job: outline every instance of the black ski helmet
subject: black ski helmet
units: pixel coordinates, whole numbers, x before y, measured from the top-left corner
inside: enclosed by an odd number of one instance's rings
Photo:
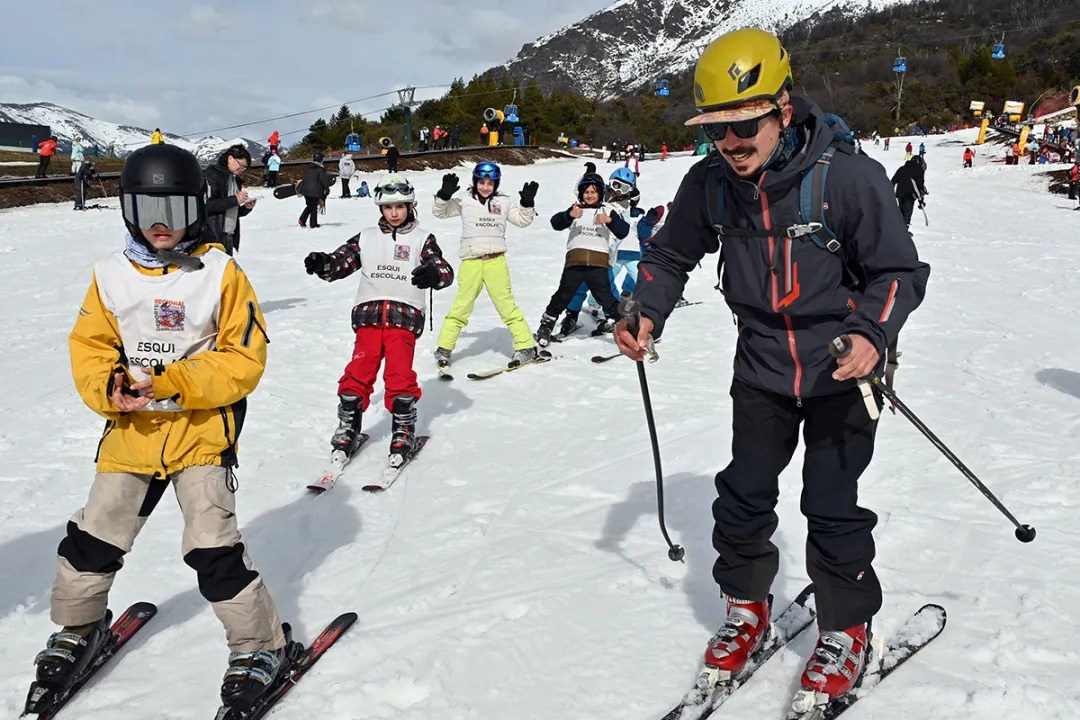
[[[192,239],[197,238],[206,220],[205,205],[207,190],[203,170],[197,158],[190,152],[172,144],[152,144],[138,149],[125,159],[120,178],[120,193],[121,207],[125,223],[133,238],[145,243],[140,229],[137,196],[150,196],[160,198],[181,197],[189,199],[183,204],[187,232],[186,237]]]
[[[585,173],[578,182],[577,189],[578,202],[584,202],[584,191],[590,185],[595,187],[600,197],[600,202],[603,202],[606,191],[606,182],[599,174],[593,173]]]

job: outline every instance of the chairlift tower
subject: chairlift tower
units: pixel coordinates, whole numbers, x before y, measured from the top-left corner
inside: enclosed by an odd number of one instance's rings
[[[401,107],[404,111],[404,148],[406,152],[412,151],[412,143],[413,141],[411,108],[422,103],[414,100],[415,87],[411,86],[397,90],[399,100],[395,107]]]

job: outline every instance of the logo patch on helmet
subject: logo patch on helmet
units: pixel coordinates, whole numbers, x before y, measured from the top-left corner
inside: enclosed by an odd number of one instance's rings
[[[152,176],[152,182],[156,185],[160,185],[165,183],[165,177],[163,173],[154,173]]]

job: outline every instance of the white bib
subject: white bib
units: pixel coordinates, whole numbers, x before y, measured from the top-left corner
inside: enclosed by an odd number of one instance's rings
[[[416,225],[410,232],[384,233],[377,227],[367,228],[360,232],[359,242],[361,266],[359,272],[361,276],[355,301],[356,305],[374,301],[385,300],[401,302],[423,310],[425,290],[412,285],[412,271],[421,264],[420,256],[426,239],[430,233]]]
[[[151,366],[170,363],[190,357],[199,352],[215,349],[223,273],[231,258],[220,250],[213,248],[197,257],[205,264],[201,270],[180,269],[163,275],[146,275],[138,271],[121,251],[94,265],[94,272],[100,296],[104,306],[117,320],[123,347],[133,379],[137,382],[149,376]],[[165,399],[151,402],[141,410],[175,412],[184,410],[173,401]]]
[[[586,249],[604,253],[608,253],[612,250],[614,237],[608,225],[596,223],[595,218],[601,211],[610,215],[614,210],[609,205],[605,204],[595,208],[582,207],[582,216],[573,220],[569,229],[568,250],[579,249]]]

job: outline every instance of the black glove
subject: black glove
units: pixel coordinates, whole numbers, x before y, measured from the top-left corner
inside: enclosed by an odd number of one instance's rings
[[[305,267],[307,273],[317,275],[322,279],[326,279],[330,275],[331,255],[320,252],[311,252],[306,257],[304,261]]]
[[[435,287],[438,283],[440,279],[439,269],[435,263],[423,263],[414,269],[412,273],[412,284],[417,287],[423,289],[427,289]]]
[[[528,208],[534,206],[535,197],[538,189],[538,183],[534,181],[531,181],[524,184],[522,189],[519,194],[520,196],[520,206]]]
[[[649,224],[654,225],[658,221],[659,213],[656,207],[655,207],[648,210],[645,214],[645,221]]]
[[[437,197],[447,202],[451,197],[459,188],[459,180],[455,174],[447,174],[443,176],[441,189],[436,194]]]

